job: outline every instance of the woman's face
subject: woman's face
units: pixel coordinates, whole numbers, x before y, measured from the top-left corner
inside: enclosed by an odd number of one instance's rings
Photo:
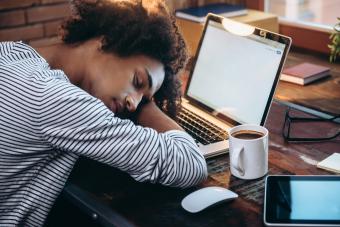
[[[93,59],[93,63],[88,71],[87,80],[85,84],[85,89],[92,95],[98,98],[113,112],[117,114],[125,112],[134,112],[142,99],[151,100],[154,94],[158,91],[162,84],[165,76],[164,67],[162,63],[149,57],[143,55],[139,55],[122,58],[108,53],[101,52]]]

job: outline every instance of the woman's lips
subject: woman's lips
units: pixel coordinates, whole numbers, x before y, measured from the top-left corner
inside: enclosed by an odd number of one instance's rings
[[[113,100],[112,99],[110,108],[113,113],[116,113],[117,109],[117,106],[115,101]]]
[[[113,99],[111,103],[111,111],[115,113],[118,113],[122,111],[122,105],[115,99]]]

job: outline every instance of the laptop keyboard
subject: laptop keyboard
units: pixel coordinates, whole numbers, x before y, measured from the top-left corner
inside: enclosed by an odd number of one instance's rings
[[[228,135],[226,131],[212,123],[204,119],[198,115],[191,111],[183,107],[182,108],[177,117],[178,122],[180,126],[184,129],[195,139],[197,143],[200,143],[204,145],[225,140],[227,139]]]

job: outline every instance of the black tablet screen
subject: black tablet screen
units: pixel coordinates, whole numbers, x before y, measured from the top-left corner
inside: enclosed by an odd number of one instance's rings
[[[267,222],[274,223],[293,223],[336,224],[340,224],[340,176],[268,176],[266,185],[265,218]]]

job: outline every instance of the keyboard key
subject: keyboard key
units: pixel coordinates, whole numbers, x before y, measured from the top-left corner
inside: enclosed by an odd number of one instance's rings
[[[182,107],[182,109],[178,116],[178,123],[198,142],[205,145],[211,143],[221,141],[227,139],[227,132],[219,127],[204,119],[192,112]]]

